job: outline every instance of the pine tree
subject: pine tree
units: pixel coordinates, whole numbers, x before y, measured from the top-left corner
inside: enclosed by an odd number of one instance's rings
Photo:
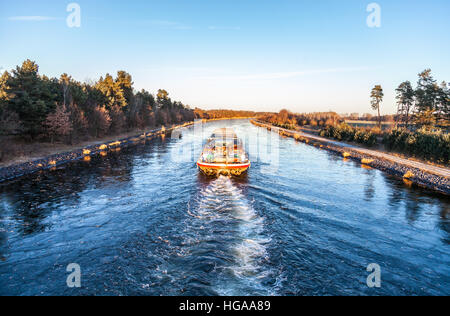
[[[7,109],[1,109],[0,112],[0,136],[3,135],[14,135],[18,134],[22,132],[22,127],[19,118],[18,114]]]
[[[126,106],[129,106],[132,100],[133,96],[133,85],[132,76],[126,72],[124,71],[118,71],[117,76],[115,81],[119,88],[123,91],[123,95],[126,101]]]
[[[396,98],[399,106],[398,117],[399,115],[402,119],[401,121],[405,123],[405,127],[408,128],[411,113],[413,109],[415,101],[415,93],[410,81],[405,81],[399,85],[399,86],[396,90],[397,94]]]
[[[418,75],[419,77],[415,94],[416,94],[417,106],[417,111],[420,113],[426,111],[437,111],[436,103],[438,94],[438,87],[436,83],[431,74],[431,69],[426,69]]]
[[[111,75],[107,74],[104,79],[100,77],[100,79],[96,85],[96,88],[103,94],[104,98],[100,104],[105,104],[108,110],[115,106],[121,108],[126,107],[127,103],[126,98],[125,100],[124,92],[120,85],[115,81]]]
[[[7,104],[5,103],[9,100],[8,91],[7,93],[8,88],[7,83],[10,78],[10,76],[9,72],[5,71],[0,78],[0,106],[3,104]]]
[[[7,87],[6,92],[9,96],[8,105],[9,110],[16,112],[18,114],[24,128],[24,133],[33,138],[42,132],[42,125],[48,114],[54,110],[56,102],[60,100],[57,92],[58,88],[56,83],[45,76],[41,78],[38,73],[38,65],[30,60],[26,60],[21,67],[17,67],[13,70],[11,75],[6,82]]]
[[[172,106],[172,102],[170,98],[169,99],[169,94],[166,90],[162,89],[159,89],[157,93],[157,104],[158,108],[163,109],[169,110]]]
[[[384,94],[381,85],[375,85],[371,92],[371,103],[372,109],[377,110],[378,112],[378,121],[379,127],[381,130],[381,120],[380,109],[380,105],[383,100]]]

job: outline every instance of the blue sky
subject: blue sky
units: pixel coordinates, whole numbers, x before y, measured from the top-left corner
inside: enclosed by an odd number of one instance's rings
[[[384,114],[395,111],[395,89],[404,79],[416,82],[417,74],[426,68],[431,68],[436,79],[450,81],[449,0],[416,1],[412,0],[391,0],[375,1],[381,6],[381,28],[369,28],[366,23],[367,16],[366,7],[371,1],[349,0],[305,1],[263,0],[167,0],[163,1],[135,0],[124,1],[88,0],[75,1],[81,7],[81,28],[68,28],[66,6],[73,1],[0,0],[0,67],[9,70],[29,57],[40,65],[40,72],[55,77],[66,71],[79,81],[95,80],[101,75],[123,69],[132,74],[137,89],[144,88],[153,92],[160,88],[168,90],[172,98],[194,106],[206,108],[225,108],[275,111],[284,108],[299,112],[308,112],[334,110],[338,112],[370,112],[369,93],[374,84],[382,84],[386,95],[382,110]]]

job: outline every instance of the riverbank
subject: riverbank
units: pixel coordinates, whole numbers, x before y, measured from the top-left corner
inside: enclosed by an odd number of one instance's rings
[[[90,160],[91,156],[98,155],[105,155],[111,151],[117,151],[124,147],[132,146],[138,144],[143,141],[153,139],[157,137],[163,137],[174,130],[194,124],[194,122],[189,122],[179,125],[175,125],[169,128],[163,127],[120,139],[111,140],[111,138],[94,141],[91,145],[85,146],[78,146],[68,151],[54,153],[43,158],[35,159],[32,158],[27,161],[10,165],[0,168],[0,183],[43,170],[51,169],[70,162],[84,159],[85,160]]]
[[[121,148],[139,144],[142,141],[152,139],[169,133],[176,129],[192,125],[195,122],[189,122],[179,125],[175,125],[169,128],[164,127],[137,134],[131,132],[127,135],[97,139],[90,142],[73,146],[63,146],[61,151],[53,147],[51,154],[44,151],[37,158],[35,155],[27,157],[21,157],[19,161],[16,161],[0,164],[0,183],[43,170],[51,169],[64,164],[82,159],[89,160],[92,155],[105,155],[109,151],[117,151]],[[232,118],[202,119],[201,122],[206,122],[241,119],[253,119],[253,117],[234,117]]]
[[[378,169],[403,180],[406,185],[411,186],[415,185],[429,189],[448,195],[450,195],[450,169],[431,165],[419,162],[397,157],[393,155],[351,145],[302,132],[289,130],[272,126],[255,120],[250,121],[254,125],[276,131],[283,136],[295,138],[296,140],[337,154],[341,156],[345,159],[350,159],[358,162],[367,167]]]
[[[0,169],[6,167],[41,159],[47,157],[57,154],[74,151],[75,150],[84,148],[99,144],[111,143],[117,140],[133,137],[136,135],[141,135],[149,130],[147,129],[136,129],[134,130],[114,135],[110,135],[102,137],[88,139],[71,144],[60,142],[53,143],[47,142],[31,142],[18,138],[14,138],[6,139],[5,142],[7,147],[13,145],[17,150],[13,153],[9,153],[8,157],[0,162]],[[9,148],[2,148],[3,152]],[[5,139],[0,139],[0,143]]]

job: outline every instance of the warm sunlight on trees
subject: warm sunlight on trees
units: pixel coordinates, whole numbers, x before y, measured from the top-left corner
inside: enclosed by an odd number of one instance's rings
[[[414,106],[415,100],[415,93],[410,81],[402,82],[396,90],[397,94],[396,98],[398,103],[398,112],[397,114],[400,119],[400,121],[404,123],[406,128],[408,128],[411,111],[412,111]]]
[[[316,126],[329,126],[336,125],[343,121],[337,113],[333,112],[322,112],[303,114],[292,113],[286,110],[282,110],[279,114],[274,113],[270,113],[262,115],[258,117],[261,120],[276,126],[289,129],[294,129],[298,126],[305,126],[307,125],[315,127]]]
[[[157,98],[159,102],[164,101],[162,100],[167,100],[168,98],[169,93],[165,90],[163,89],[159,89],[157,93]]]
[[[426,108],[426,109],[417,113],[416,118],[416,124],[420,127],[427,129],[425,130],[430,130],[434,128],[436,124],[436,118],[433,110],[429,108]]]
[[[123,70],[117,72],[116,79],[108,73],[96,82],[82,83],[75,80],[69,75],[65,73],[61,75],[59,79],[47,77],[39,74],[39,66],[31,60],[26,60],[23,64],[10,72],[5,71],[0,78],[0,123],[2,124],[0,134],[5,135],[14,135],[18,134],[25,138],[32,139],[66,140],[71,143],[80,141],[88,137],[99,137],[111,134],[116,134],[137,128],[143,129],[149,127],[153,127],[157,124],[163,125],[179,123],[194,120],[194,111],[180,102],[174,102],[169,98],[169,94],[166,90],[160,89],[157,94],[157,102],[153,95],[145,90],[135,93],[133,87],[132,76]]]
[[[378,119],[379,127],[381,130],[381,121],[380,106],[384,96],[383,90],[381,86],[382,85],[377,85],[372,89],[371,94],[371,105],[373,110],[377,110],[378,114]]]
[[[409,128],[411,121],[418,127],[425,127],[429,129],[435,128],[436,126],[445,128],[449,126],[450,122],[450,93],[448,84],[444,81],[439,86],[433,77],[430,69],[426,69],[418,75],[419,77],[416,89],[414,89],[409,81],[402,82],[396,90],[397,93],[398,111],[397,119],[405,124],[405,128]]]

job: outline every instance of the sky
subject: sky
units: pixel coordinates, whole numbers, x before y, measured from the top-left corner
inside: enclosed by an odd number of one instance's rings
[[[172,98],[194,107],[207,109],[222,108],[261,111],[278,111],[284,108],[297,112],[335,111],[339,113],[374,113],[370,108],[370,89],[380,83],[384,89],[385,97],[381,110],[386,114],[396,112],[395,89],[402,81],[409,80],[416,83],[418,73],[429,67],[438,81],[450,81],[450,18],[450,0],[376,0],[381,10],[380,27],[369,27],[367,6],[374,1],[354,0],[166,0],[162,1],[142,0],[77,0],[80,10],[80,27],[69,27],[67,23],[67,6],[73,1],[53,0],[0,0],[0,70],[11,70],[28,58],[39,63],[41,74],[57,77],[66,72],[79,81],[96,80],[102,75],[124,70],[132,74],[135,88],[155,92],[161,88],[166,89]]]

